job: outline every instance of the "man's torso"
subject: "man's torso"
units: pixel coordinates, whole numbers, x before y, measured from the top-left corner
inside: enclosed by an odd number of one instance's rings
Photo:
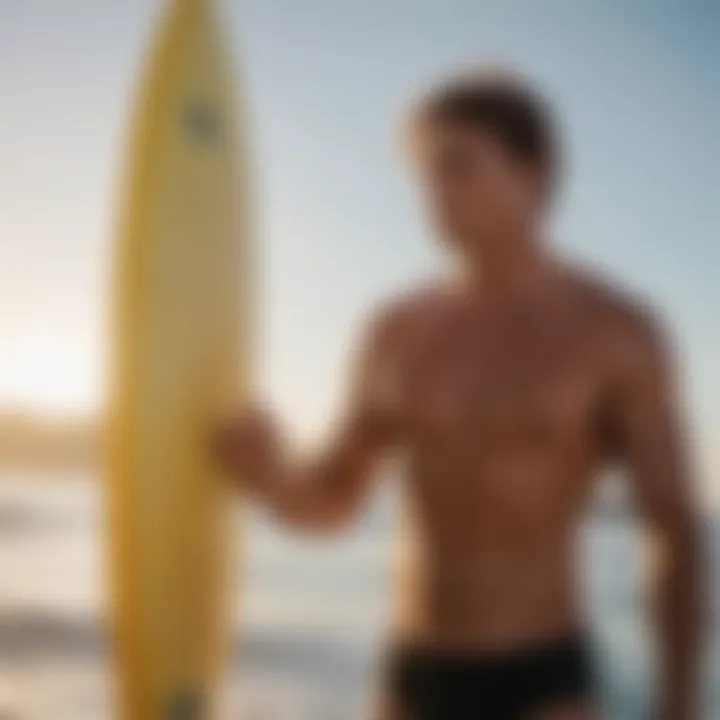
[[[561,273],[552,282],[527,295],[496,302],[453,291],[433,291],[408,301],[386,358],[384,385],[379,388],[396,418],[406,452],[405,530],[400,539],[395,632],[401,637],[454,647],[505,648],[572,632],[580,622],[574,574],[575,535],[597,471],[606,456],[605,408],[613,346],[619,336],[614,318],[623,317],[612,296],[589,282]]]

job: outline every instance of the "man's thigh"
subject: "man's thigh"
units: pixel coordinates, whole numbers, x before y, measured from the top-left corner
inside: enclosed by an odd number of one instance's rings
[[[411,720],[405,712],[403,712],[396,702],[388,695],[381,698],[374,706],[370,716],[370,720]]]
[[[527,720],[602,720],[600,712],[590,706],[586,703],[573,703],[571,704],[565,704],[539,711]]]
[[[586,704],[575,704],[563,705],[543,710],[531,715],[527,720],[602,720],[600,712]],[[385,699],[375,707],[370,720],[414,720],[389,699]],[[477,720],[495,720],[492,718],[484,719]]]

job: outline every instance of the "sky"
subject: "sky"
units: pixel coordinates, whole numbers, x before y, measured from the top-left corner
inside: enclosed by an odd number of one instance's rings
[[[344,360],[367,308],[435,269],[440,259],[422,220],[409,177],[398,155],[396,129],[404,107],[420,88],[449,71],[485,61],[506,63],[535,79],[555,103],[564,127],[569,164],[564,195],[554,224],[554,239],[568,252],[602,267],[623,282],[649,294],[668,315],[685,363],[689,403],[704,474],[720,479],[720,334],[717,330],[720,215],[720,95],[718,91],[720,4],[710,0],[320,0],[226,0],[220,4],[235,53],[238,81],[245,93],[257,176],[263,265],[261,385],[301,432],[313,433],[327,422],[342,387]],[[118,181],[131,94],[160,3],[146,0],[0,0],[0,359],[0,408],[11,406],[58,413],[94,411],[100,401],[109,263]]]

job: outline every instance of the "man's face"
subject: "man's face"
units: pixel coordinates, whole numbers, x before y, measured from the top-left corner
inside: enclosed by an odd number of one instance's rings
[[[424,129],[419,143],[418,156],[421,183],[433,224],[441,235],[459,249],[482,245],[489,249],[491,244],[525,227],[539,204],[539,179],[537,169],[516,159],[491,131],[462,122],[439,122]]]

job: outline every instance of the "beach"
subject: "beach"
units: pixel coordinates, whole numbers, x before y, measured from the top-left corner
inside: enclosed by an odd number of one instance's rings
[[[285,534],[262,518],[252,518],[246,531],[244,559],[238,559],[238,578],[243,577],[242,591],[238,584],[231,659],[223,700],[223,718],[251,720],[362,720],[374,693],[382,655],[394,511],[384,498],[355,530],[334,541],[302,540]],[[105,642],[102,527],[98,483],[86,478],[62,478],[63,482],[5,477],[0,480],[0,720],[102,720],[112,718],[112,673]],[[650,691],[647,632],[641,620],[635,529],[627,516],[595,518],[584,531],[578,561],[584,573],[584,592],[596,639],[607,713],[609,720],[641,719]],[[705,706],[707,720],[720,717],[720,624],[716,615],[711,643]],[[707,534],[713,568],[718,569],[720,558],[720,524],[709,521]],[[713,576],[713,608],[720,608],[720,574]]]

